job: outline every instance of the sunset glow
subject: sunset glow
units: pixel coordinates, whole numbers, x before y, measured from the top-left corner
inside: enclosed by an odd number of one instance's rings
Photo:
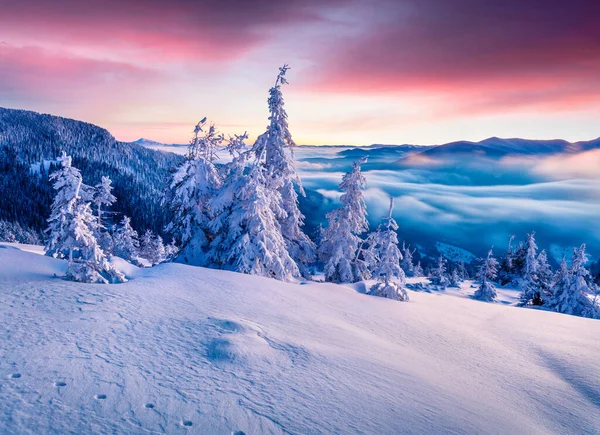
[[[270,1],[87,1],[0,1],[0,106],[46,112],[91,122],[107,128],[118,140],[134,140],[140,137],[170,143],[186,143],[197,120],[207,115],[225,133],[248,131],[253,138],[267,125],[267,92],[281,63],[290,63],[289,85],[284,88],[291,129],[298,144],[442,143],[460,139],[479,140],[492,136],[584,140],[600,136],[600,50],[599,3],[587,0],[564,2],[530,0],[485,2],[474,0],[360,0],[292,1],[275,4]]]

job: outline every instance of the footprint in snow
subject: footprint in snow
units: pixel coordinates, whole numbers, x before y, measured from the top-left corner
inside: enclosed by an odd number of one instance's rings
[[[62,387],[66,386],[66,382],[61,381],[57,381],[56,383],[55,381],[55,386],[58,387]]]
[[[21,374],[19,373],[14,373],[10,375],[9,378],[16,379],[21,378]]]
[[[232,435],[246,435],[245,432],[241,431],[236,431],[232,432]]]
[[[152,409],[154,408],[154,404],[150,403],[147,403],[143,406],[147,409]]]
[[[182,426],[189,427],[193,425],[194,424],[190,421],[188,420],[184,420],[181,422]]]
[[[104,394],[98,394],[93,397],[97,400],[103,400],[107,398],[108,397]]]

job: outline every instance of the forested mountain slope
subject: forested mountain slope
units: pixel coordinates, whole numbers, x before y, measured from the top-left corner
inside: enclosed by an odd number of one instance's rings
[[[135,144],[118,142],[107,130],[88,123],[29,111],[0,108],[0,189],[2,196],[0,203],[0,220],[16,222],[39,231],[45,228],[45,223],[53,194],[47,175],[53,170],[52,161],[63,151],[72,156],[74,165],[81,170],[84,183],[95,186],[104,174],[112,179],[117,202],[111,210],[119,216],[123,213],[131,216],[133,226],[141,230],[148,228],[161,232],[167,217],[168,210],[160,205],[165,184],[169,178],[169,173],[183,158],[174,154],[157,152]]]

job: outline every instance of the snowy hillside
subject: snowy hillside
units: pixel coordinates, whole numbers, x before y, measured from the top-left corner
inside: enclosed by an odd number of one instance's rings
[[[467,298],[462,290],[453,295],[410,292],[411,303],[402,303],[361,294],[362,287],[312,283],[287,284],[263,278],[167,263],[151,269],[129,268],[130,282],[119,285],[90,285],[68,282],[52,276],[64,274],[65,262],[17,249],[19,245],[1,245],[0,254],[0,433],[196,433],[200,434],[323,433],[514,433],[600,433],[600,365],[600,322],[560,314],[479,302]]]

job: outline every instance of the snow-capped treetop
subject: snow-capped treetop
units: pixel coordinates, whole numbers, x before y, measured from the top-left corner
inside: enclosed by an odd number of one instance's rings
[[[224,135],[217,131],[215,125],[211,124],[206,128],[207,118],[205,117],[194,127],[194,135],[191,141],[188,150],[188,159],[194,160],[201,156],[208,161],[213,162],[218,159],[217,152],[221,145],[224,139]],[[204,135],[200,137],[200,133],[204,133]]]
[[[246,144],[245,142],[248,138],[248,133],[244,132],[242,135],[234,134],[234,136],[230,136],[225,146],[230,155],[234,157],[238,157],[242,155],[242,154],[246,149]]]
[[[285,78],[286,72],[290,69],[287,64],[280,68],[275,85],[269,91],[268,105],[270,114],[269,117],[269,124],[265,132],[258,137],[253,147],[253,151],[257,160],[264,161],[265,166],[271,177],[276,184],[279,180],[291,178],[296,185],[300,188],[302,194],[304,194],[300,180],[296,172],[293,162],[293,149],[296,145],[289,130],[287,118],[287,114],[284,108],[284,102],[281,90],[281,84],[289,84]],[[286,154],[286,149],[289,149],[290,155]]]

